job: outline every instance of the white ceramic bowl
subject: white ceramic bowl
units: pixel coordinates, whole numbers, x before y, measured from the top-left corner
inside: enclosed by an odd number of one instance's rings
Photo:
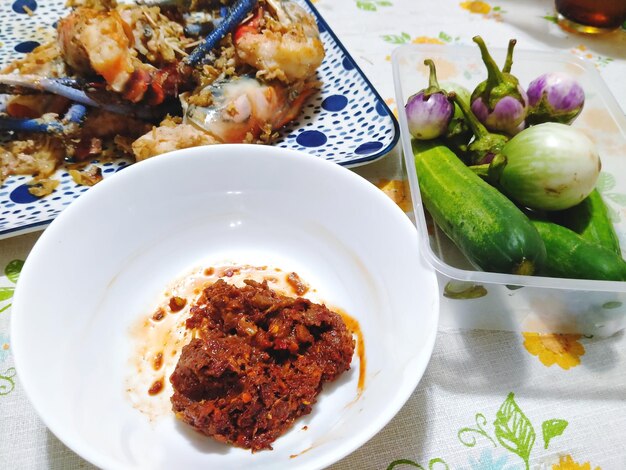
[[[421,258],[415,228],[401,210],[373,185],[345,168],[307,154],[265,146],[225,145],[183,150],[142,162],[104,180],[66,209],[42,235],[26,261],[15,293],[12,317],[12,344],[19,379],[35,408],[49,429],[78,454],[102,468],[291,468],[322,468],[349,454],[378,432],[397,412],[411,394],[423,374],[434,345],[438,314],[438,294],[434,272]],[[274,443],[274,450],[255,453],[223,445],[191,431],[170,412],[152,421],[132,406],[125,387],[134,347],[130,337],[131,326],[147,316],[166,287],[195,266],[227,258],[241,263],[266,264],[299,273],[330,305],[337,306],[358,320],[365,340],[366,374],[362,395],[357,392],[359,360],[355,355],[352,369],[341,381],[325,388],[311,414],[298,420],[292,429]]]

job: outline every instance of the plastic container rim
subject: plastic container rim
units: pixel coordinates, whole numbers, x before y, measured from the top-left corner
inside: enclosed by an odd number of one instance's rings
[[[400,80],[400,58],[405,51],[414,50],[437,53],[438,48],[449,47],[459,50],[464,54],[470,53],[480,58],[480,51],[469,46],[413,45],[402,45],[392,51],[392,68],[403,154],[409,181],[412,202],[423,256],[438,272],[450,278],[462,281],[554,289],[579,290],[605,292],[626,292],[626,282],[547,277],[541,276],[528,276],[469,270],[453,267],[442,261],[432,249],[428,235],[425,215],[411,145],[411,138],[403,105],[409,97],[404,95]],[[559,61],[578,64],[588,73],[594,74],[599,87],[596,91],[614,98],[608,102],[608,110],[617,121],[622,134],[626,128],[626,117],[617,107],[616,100],[596,70],[583,60],[577,57],[557,51],[551,52],[516,49],[516,57],[537,56],[549,57],[553,61]],[[505,51],[501,48],[491,48],[494,54]]]

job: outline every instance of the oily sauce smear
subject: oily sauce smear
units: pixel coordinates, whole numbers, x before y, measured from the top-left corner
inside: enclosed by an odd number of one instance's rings
[[[366,368],[365,345],[364,338],[358,321],[340,309],[336,308],[331,309],[338,313],[342,318],[347,328],[356,338],[356,353],[359,360],[359,372],[357,388],[358,393],[357,398],[361,395],[364,389],[365,383]]]
[[[220,280],[225,283],[240,288],[247,286],[246,282],[264,284],[278,296],[283,296],[291,303],[295,297],[306,297],[319,302],[316,291],[299,277],[297,273],[283,271],[274,267],[225,264],[226,265],[199,268],[175,283],[163,293],[162,299],[151,313],[134,327],[131,333],[137,345],[137,354],[131,358],[132,373],[127,380],[127,392],[133,405],[152,420],[172,414],[170,399],[176,392],[170,379],[180,362],[181,354],[193,341],[207,338],[207,332],[189,323],[196,309],[206,307],[206,299],[202,299],[205,289]],[[309,399],[302,399],[299,405],[281,406],[273,412],[282,418],[267,425],[262,437],[256,438],[250,428],[242,432],[229,430],[230,423],[221,422],[222,428],[198,429],[203,433],[225,442],[255,450],[271,448],[271,442],[286,430],[297,417],[310,412],[310,408],[321,388],[321,382]],[[332,308],[341,318],[350,338],[354,335],[356,341],[351,340],[359,362],[358,388],[355,402],[361,396],[365,383],[366,360],[363,337],[358,322],[341,310]],[[242,389],[237,385],[228,397],[236,396],[239,408],[254,407],[260,410],[263,404],[262,397]],[[280,359],[278,363],[285,361],[284,352],[296,346],[278,343],[278,348],[267,353]],[[239,326],[241,330],[250,332],[259,326],[245,318]],[[185,420],[184,413],[192,413],[191,408],[179,404],[177,411],[178,417],[189,422],[191,418]],[[209,387],[202,393],[215,394],[216,390]],[[191,392],[191,403],[198,395],[198,390]],[[277,423],[287,422],[286,427]],[[304,335],[304,330],[300,329],[300,334]],[[206,402],[206,395],[201,401]]]

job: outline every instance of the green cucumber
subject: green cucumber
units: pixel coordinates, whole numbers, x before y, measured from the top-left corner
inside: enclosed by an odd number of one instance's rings
[[[544,220],[532,220],[533,224],[543,239],[547,253],[547,257],[539,274],[551,277],[600,280],[626,281],[626,262],[616,253],[593,242],[586,240],[573,231],[556,223]]]
[[[595,188],[588,197],[583,200],[580,204],[568,209],[554,212],[549,214],[549,219],[572,230],[578,234],[583,238],[606,248],[621,256],[621,250],[618,238],[612,223],[609,217],[607,208],[599,192]]]
[[[531,275],[541,266],[546,254],[543,242],[537,231],[524,213],[499,191],[484,181],[463,163],[449,148],[437,141],[419,141],[413,140],[413,150],[417,176],[424,205],[436,223],[470,261],[482,271]]]

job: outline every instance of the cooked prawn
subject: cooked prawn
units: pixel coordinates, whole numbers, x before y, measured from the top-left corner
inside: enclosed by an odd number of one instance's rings
[[[180,24],[171,21],[161,14],[158,7],[119,7],[109,11],[86,8],[78,8],[58,23],[58,39],[64,61],[77,72],[83,75],[101,75],[112,91],[124,94],[125,98],[133,102],[140,101],[162,68],[175,63],[185,54],[184,49],[191,39],[185,38],[183,28]]]
[[[278,79],[286,83],[292,83],[310,78],[324,59],[325,54],[315,19],[296,3],[286,0],[266,0],[267,7],[271,12],[259,7],[255,16],[235,30],[234,43],[239,59],[258,70],[257,76],[267,80]]]
[[[139,62],[131,53],[129,40],[122,19],[114,10],[110,12],[95,10],[87,8],[79,8],[58,22],[58,39],[65,62],[77,72],[81,74],[91,75],[95,73],[102,76],[114,91],[119,92],[123,91],[126,84]]]
[[[0,179],[12,174],[26,172],[44,177],[51,174],[66,156],[79,163],[106,155],[112,142],[117,152],[132,152],[138,161],[169,151],[193,146],[237,142],[269,142],[277,136],[276,131],[296,117],[319,83],[312,78],[325,55],[314,18],[297,4],[284,0],[193,0],[207,7],[206,18],[216,18],[215,7],[229,3],[228,13],[202,38],[187,32],[181,3],[189,0],[170,0],[167,11],[155,6],[164,0],[139,0],[143,5],[121,5],[109,0],[70,0],[77,8],[58,22],[56,42],[38,48],[22,60],[15,62],[0,75],[0,93],[9,94],[4,114],[0,112],[0,129],[14,133],[14,143],[0,147]],[[62,126],[48,136],[32,134],[53,128],[35,124],[57,117]],[[65,119],[74,107],[84,109],[78,120]],[[154,128],[153,123],[167,113],[175,115]],[[183,115],[174,99],[180,97]],[[248,76],[253,66],[257,76]]]
[[[136,140],[132,144],[132,150],[136,160],[140,161],[157,155],[175,150],[204,145],[209,145],[218,143],[218,141],[210,135],[191,125],[185,124],[177,125],[164,125],[154,128],[150,131]]]
[[[188,104],[184,117],[184,122],[192,124],[215,137],[221,142],[230,143],[253,141],[265,133],[268,139],[273,131],[278,129],[296,117],[300,111],[305,100],[314,90],[307,85],[300,89],[291,89],[279,82],[263,83],[256,79],[244,76],[226,80],[218,80],[204,90],[210,92],[212,103],[208,106]]]
[[[256,79],[248,77],[219,80],[204,88],[201,93],[192,97],[186,94],[181,97],[186,112],[182,124],[167,120],[160,126],[154,128],[133,143],[132,148],[136,159],[141,160],[170,151],[194,146],[210,144],[267,141],[271,140],[274,132],[298,115],[304,102],[314,89],[308,86],[300,89],[289,88],[278,82],[265,84]],[[198,99],[203,94],[204,98]]]

